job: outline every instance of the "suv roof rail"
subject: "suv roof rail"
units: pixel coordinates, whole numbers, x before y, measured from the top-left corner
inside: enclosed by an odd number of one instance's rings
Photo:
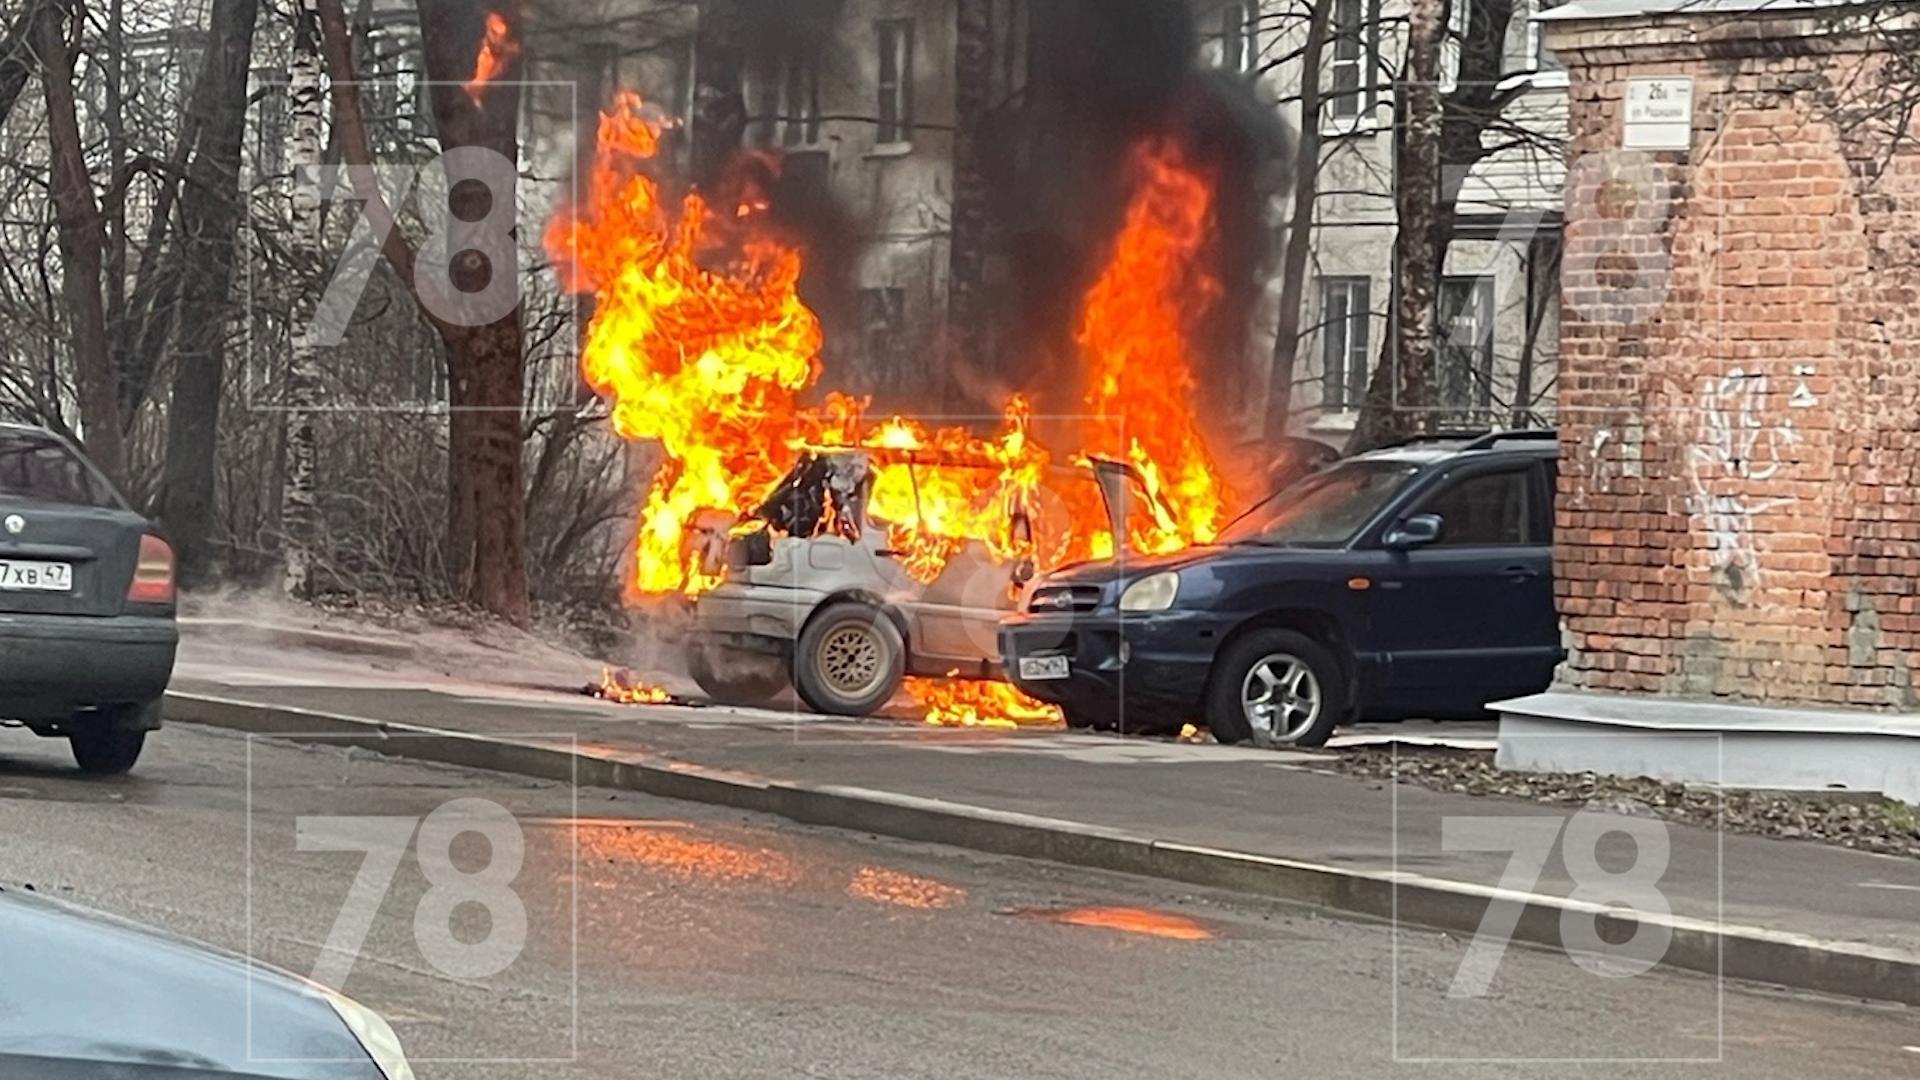
[[[1558,439],[1558,429],[1516,429],[1512,430],[1489,432],[1477,438],[1461,449],[1468,451],[1490,449],[1502,442],[1517,441],[1545,441]]]
[[[1485,428],[1468,430],[1441,430],[1404,436],[1380,445],[1377,449],[1392,449],[1437,442],[1458,442],[1464,440],[1478,441],[1494,434]]]

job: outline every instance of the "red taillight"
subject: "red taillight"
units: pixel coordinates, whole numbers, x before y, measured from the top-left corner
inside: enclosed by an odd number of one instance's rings
[[[149,534],[142,536],[135,570],[127,595],[127,602],[149,604],[170,604],[175,602],[175,562],[173,549],[160,537]]]

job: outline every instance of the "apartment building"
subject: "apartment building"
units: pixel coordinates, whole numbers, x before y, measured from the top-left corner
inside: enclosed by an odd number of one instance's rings
[[[1436,390],[1444,424],[1468,427],[1540,422],[1551,415],[1558,340],[1558,278],[1567,88],[1566,71],[1542,44],[1533,17],[1541,0],[1456,0],[1442,60],[1442,94],[1459,92],[1460,51],[1474,17],[1507,19],[1494,95],[1502,104],[1481,141],[1491,152],[1459,178],[1457,217],[1440,287]],[[1318,86],[1323,105],[1312,121],[1320,142],[1312,251],[1292,397],[1294,430],[1340,443],[1351,431],[1371,372],[1392,329],[1395,242],[1393,100],[1404,50],[1405,0],[1333,0]],[[1303,74],[1297,59],[1308,29],[1297,8],[1270,2],[1262,7],[1259,55],[1263,85],[1299,132],[1308,121],[1299,111]]]

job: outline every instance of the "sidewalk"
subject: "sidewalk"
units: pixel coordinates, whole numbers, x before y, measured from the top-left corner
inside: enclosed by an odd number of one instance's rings
[[[497,742],[578,752],[654,771],[803,790],[811,796],[809,818],[824,823],[1265,891],[1341,909],[1472,931],[1511,859],[1510,853],[1441,851],[1441,821],[1451,816],[1567,818],[1565,809],[1369,782],[1316,770],[1320,756],[1063,733],[935,729],[886,721],[849,722],[774,711],[610,705],[553,688],[498,686],[375,672],[344,686],[294,672],[196,664],[177,675],[169,716],[271,733],[334,727],[299,713],[266,720],[269,710],[289,710],[468,734]],[[1672,964],[1810,988],[1920,1003],[1920,862],[1669,824],[1671,863],[1656,887],[1694,937],[1677,937]],[[1518,937],[1555,941],[1546,916],[1580,903],[1557,846],[1527,899],[1556,909],[1526,913]],[[916,806],[998,820],[994,835],[935,830],[902,817]],[[1600,844],[1602,865],[1620,871],[1636,858],[1631,840],[1614,833]],[[1087,843],[1025,848],[1007,830],[1074,832]],[[1753,938],[1737,954],[1726,946],[1722,925]],[[1154,864],[1117,851],[1123,842],[1152,847]],[[846,805],[832,811],[819,807],[823,792]],[[1396,871],[1402,876],[1387,905],[1383,891]],[[1237,860],[1246,873],[1221,872]],[[416,754],[396,741],[390,752]]]

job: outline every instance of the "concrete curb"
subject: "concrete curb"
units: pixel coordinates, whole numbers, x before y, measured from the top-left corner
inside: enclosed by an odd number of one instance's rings
[[[519,741],[196,695],[168,693],[166,718],[268,736],[350,745],[403,758],[639,792],[781,816],[794,821],[1243,892],[1376,919],[1398,921],[1472,937],[1493,902],[1521,905],[1513,940],[1562,950],[1561,920],[1570,914],[1597,925],[1604,941],[1624,941],[1645,925],[1671,934],[1662,966],[1796,989],[1920,1005],[1920,954],[1679,916],[1646,916],[1570,899],[1421,876],[1337,867],[1177,843],[1099,826],[861,788],[796,784],[601,749]]]

